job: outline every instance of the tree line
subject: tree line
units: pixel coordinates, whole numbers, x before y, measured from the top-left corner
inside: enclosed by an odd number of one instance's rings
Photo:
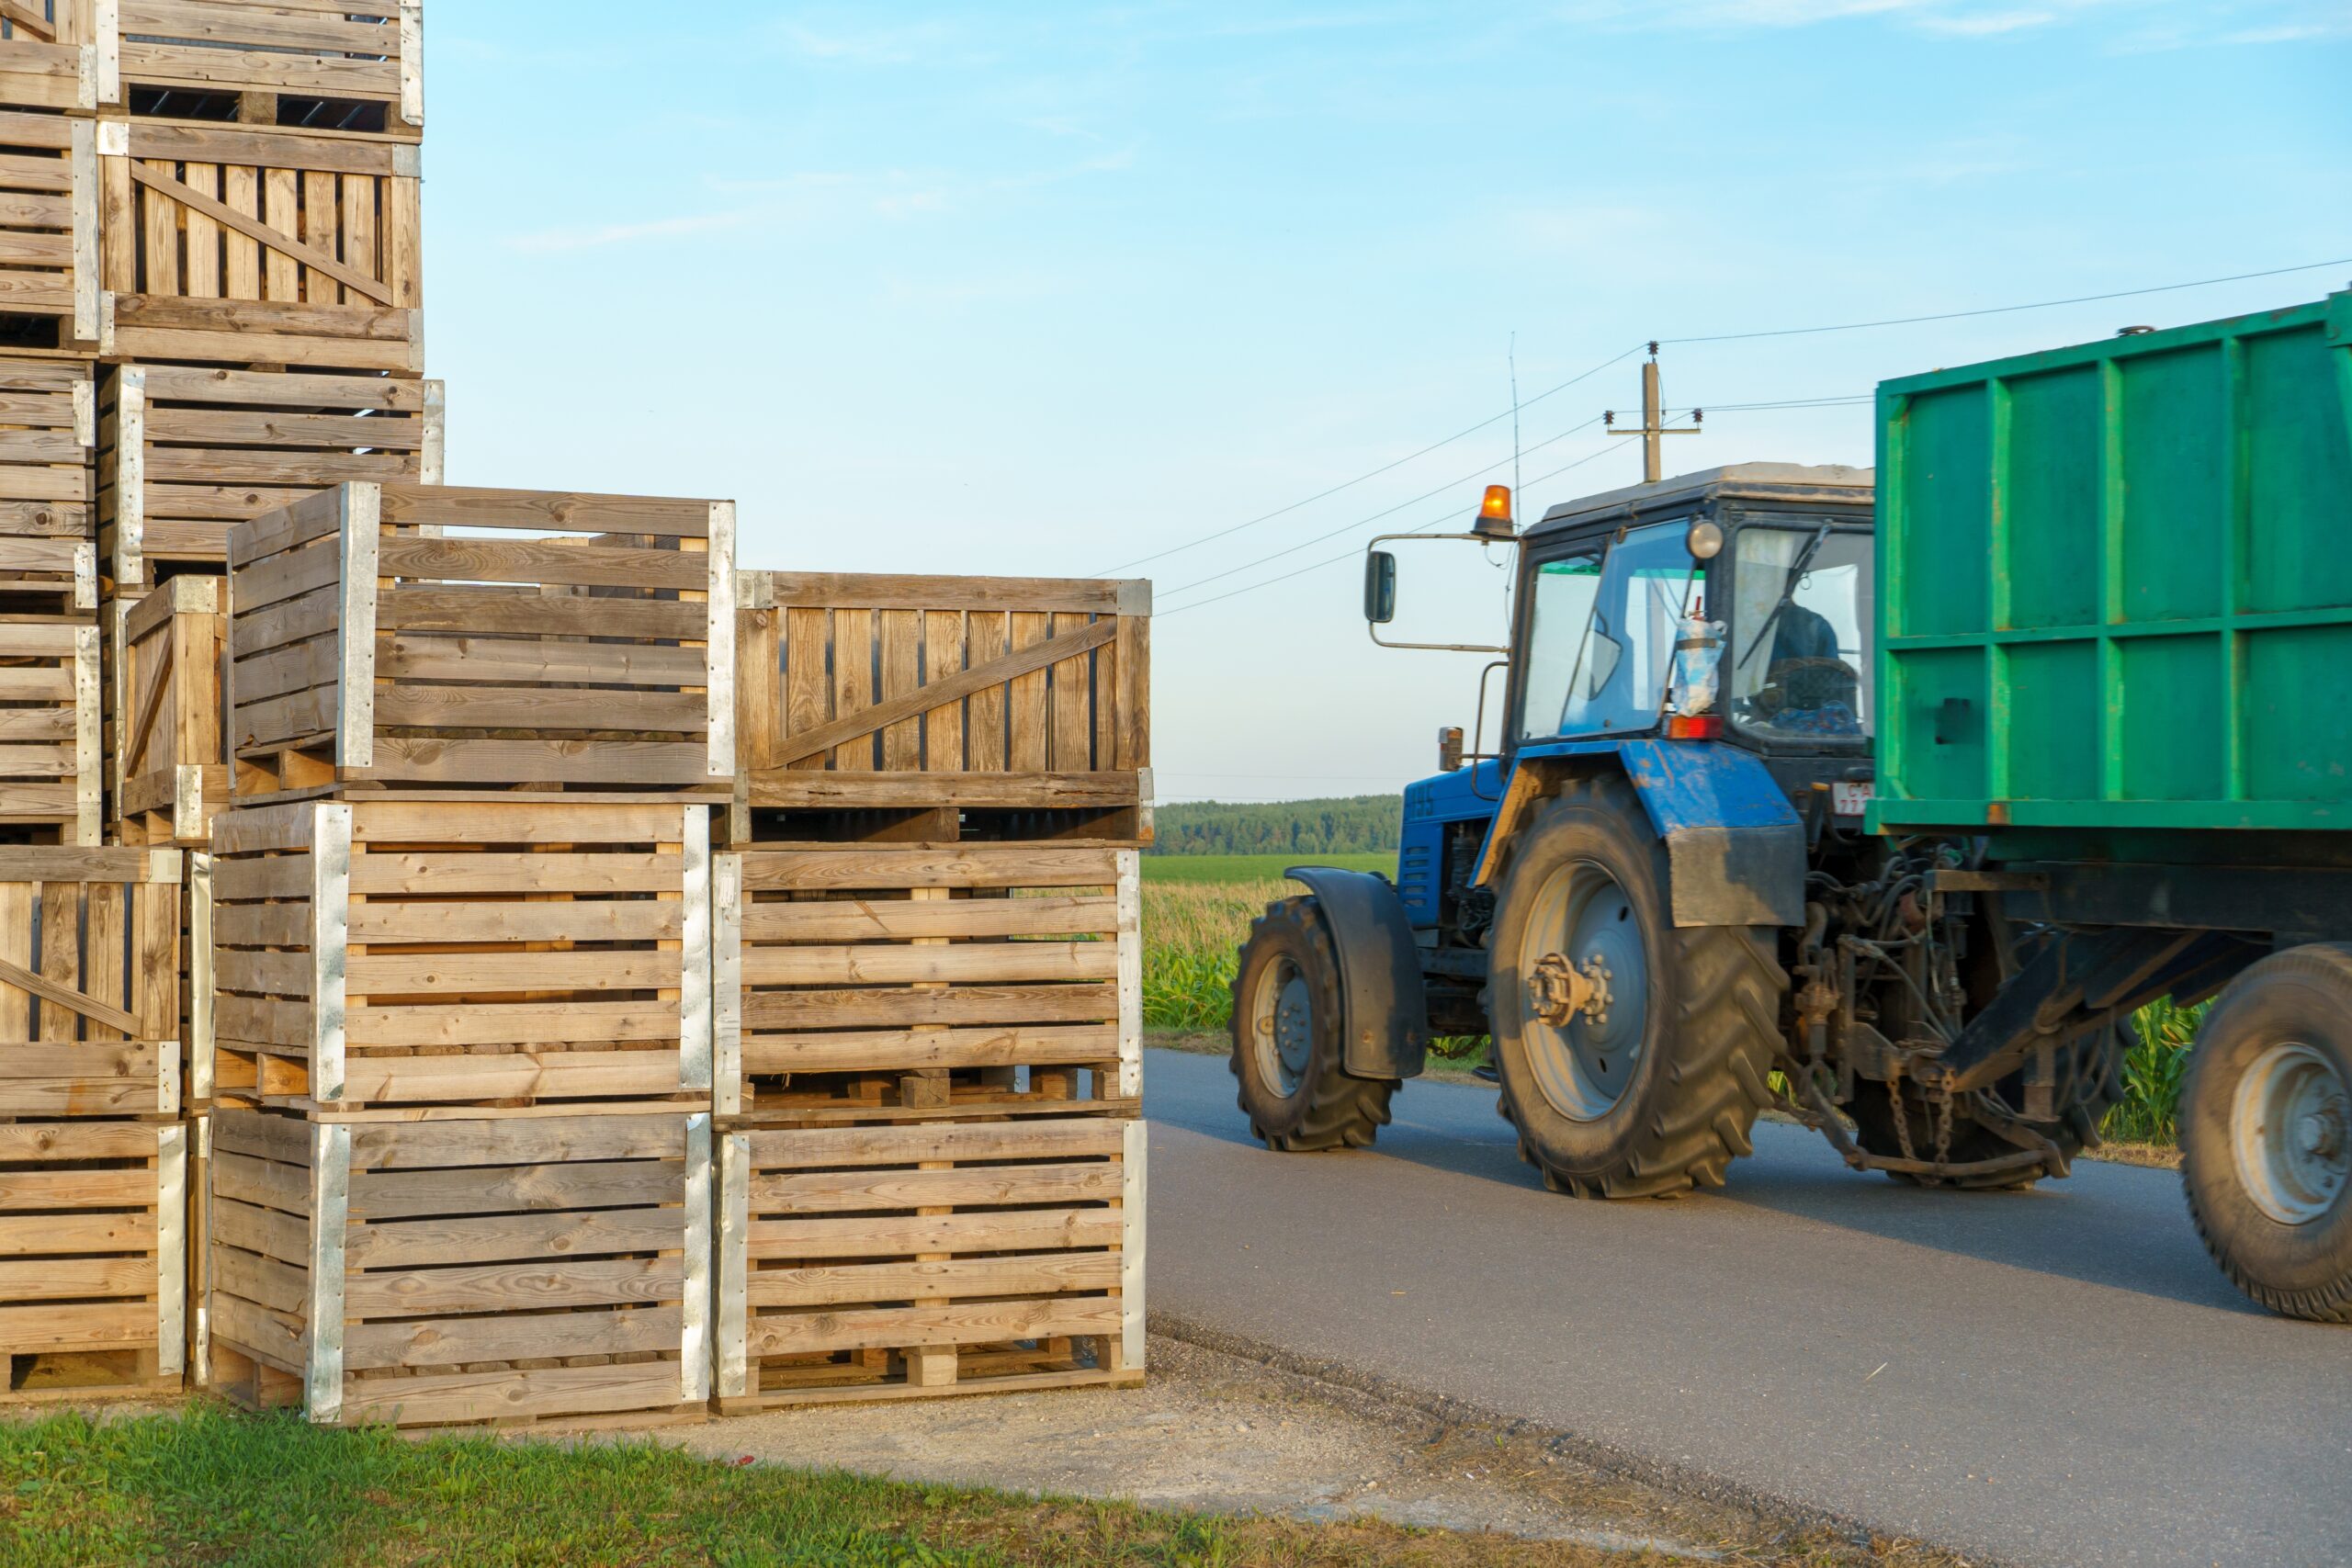
[[[1198,802],[1162,806],[1156,809],[1157,852],[1180,854],[1348,853],[1395,851],[1398,846],[1402,805],[1401,795],[1390,795],[1273,803],[1235,803]]]

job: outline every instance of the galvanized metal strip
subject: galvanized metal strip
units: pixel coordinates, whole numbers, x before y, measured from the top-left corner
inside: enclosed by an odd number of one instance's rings
[[[371,483],[348,483],[340,491],[341,610],[337,628],[338,667],[340,673],[336,761],[341,768],[373,767],[375,648],[382,489]]]
[[[712,928],[711,852],[708,806],[683,807],[683,836],[684,927],[682,945],[680,1079],[682,1089],[708,1090],[713,1087]]]
[[[711,940],[712,949],[713,1086],[715,1110],[725,1116],[742,1112],[741,1055],[741,985],[742,856],[729,852],[714,856]]]
[[[203,769],[201,765],[181,764],[175,766],[173,805],[173,832],[175,839],[184,840],[199,837],[205,821],[203,814]]]
[[[113,570],[118,583],[136,585],[146,581],[143,553],[147,396],[145,369],[127,366],[113,372],[117,431],[113,456],[116,535]]]
[[[190,1304],[194,1314],[194,1330],[190,1337],[191,1373],[198,1386],[209,1386],[211,1380],[209,1347],[209,1300],[211,1281],[209,1232],[191,1235],[190,1246],[209,1250],[199,1256],[203,1290],[195,1295]],[[212,1117],[209,1113],[194,1119],[195,1160],[207,1215],[210,1213],[210,1175],[212,1168]]]
[[[1135,1099],[1141,1095],[1143,1036],[1141,912],[1139,852],[1129,850],[1117,852],[1116,917],[1118,1011],[1118,1058],[1117,1098]]]
[[[444,482],[446,457],[446,428],[447,408],[446,381],[429,378],[423,385],[423,444],[420,459],[420,483],[437,486]],[[437,535],[441,531],[435,526],[426,531]]]
[[[90,14],[95,33],[88,45],[95,52],[94,71],[95,80],[89,107],[119,104],[124,100],[121,85],[119,0],[92,0]]]
[[[187,1186],[187,1128],[175,1123],[158,1127],[158,1172],[156,1283],[158,1309],[158,1372],[176,1376],[186,1370],[188,1190]]]
[[[207,1102],[214,1096],[216,1049],[213,942],[212,857],[208,852],[191,851],[187,857],[187,897],[188,900],[188,950],[182,961],[189,977],[190,992],[187,1030],[188,1059],[186,1088],[190,1098]]]
[[[735,694],[736,630],[736,507],[733,502],[718,502],[710,505],[707,547],[708,596],[707,682],[707,776],[732,780],[736,772]]]
[[[349,893],[353,851],[353,807],[347,803],[322,803],[313,807],[311,910],[312,1011],[311,1094],[321,1102],[339,1101],[344,1096],[346,1072],[346,1029]]]
[[[311,1194],[309,1316],[305,1412],[311,1422],[323,1425],[340,1424],[343,1412],[344,1346],[348,1213],[352,1129],[350,1123],[321,1123],[311,1126]]]
[[[74,667],[76,773],[75,776],[76,842],[83,847],[96,847],[101,842],[104,774],[102,724],[104,694],[99,626],[92,624],[74,628]]]
[[[1121,1267],[1122,1353],[1125,1369],[1139,1371],[1146,1366],[1147,1348],[1146,1261],[1148,1138],[1147,1122],[1137,1120],[1125,1123],[1122,1162],[1121,1214]]]
[[[681,1342],[681,1399],[690,1402],[709,1399],[712,1375],[710,1326],[711,1292],[713,1138],[711,1115],[697,1111],[685,1117],[685,1232],[683,1253],[686,1270]]]
[[[400,43],[401,118],[408,125],[421,127],[424,124],[425,113],[422,75],[423,52],[422,33],[422,0],[399,0]]]
[[[748,1378],[748,1253],[750,1153],[748,1134],[731,1134],[720,1140],[718,1172],[720,1186],[718,1242],[716,1363],[718,1397],[739,1397],[750,1392]]]

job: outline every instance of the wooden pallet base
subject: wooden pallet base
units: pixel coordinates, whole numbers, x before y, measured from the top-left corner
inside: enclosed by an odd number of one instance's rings
[[[154,1350],[51,1352],[0,1356],[6,1366],[6,1384],[0,1392],[0,1407],[55,1404],[82,1404],[102,1401],[177,1398],[184,1391],[184,1380],[178,1373],[159,1373]]]
[[[784,1408],[1029,1392],[1094,1387],[1128,1388],[1143,1386],[1147,1376],[1142,1369],[1114,1371],[1072,1365],[1052,1371],[993,1371],[959,1366],[959,1378],[950,1384],[923,1386],[871,1376],[821,1380],[812,1378],[797,1387],[786,1378],[755,1394],[720,1398],[714,1403],[721,1416],[748,1416]]]
[[[677,1358],[648,1355],[635,1360],[612,1356],[536,1362],[481,1363],[461,1373],[425,1373],[352,1379],[345,1387],[345,1413],[338,1426],[390,1426],[420,1436],[454,1427],[511,1431],[547,1428],[630,1429],[707,1420],[711,1409],[706,1401],[663,1403],[649,1391],[661,1386],[674,1390],[679,1381]],[[254,1412],[302,1407],[301,1381],[231,1341],[216,1337],[211,1343],[210,1388],[232,1402]],[[608,1410],[528,1407],[533,1399],[586,1403],[600,1397],[618,1399],[625,1407]],[[471,1404],[474,1413],[452,1416],[445,1406],[454,1397]],[[491,1414],[502,1402],[514,1405],[511,1414]]]

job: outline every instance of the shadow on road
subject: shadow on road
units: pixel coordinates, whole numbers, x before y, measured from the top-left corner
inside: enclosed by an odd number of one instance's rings
[[[1651,1205],[1660,1218],[1659,1245],[1691,1233],[1672,1216],[1702,1222],[1738,1209],[1758,1210],[1989,1262],[2202,1307],[2264,1316],[2221,1277],[2194,1235],[2174,1173],[2081,1161],[2072,1178],[2023,1192],[1992,1193],[1922,1190],[1847,1168],[1825,1142],[1800,1127],[1765,1122],[1756,1129],[1758,1154],[1733,1165],[1728,1190]],[[1492,1090],[1456,1085],[1416,1084],[1396,1099],[1394,1120],[1372,1151],[1306,1156],[1319,1161],[1390,1160],[1541,1193],[1541,1179],[1517,1155],[1514,1133],[1495,1112]],[[1154,1108],[1153,1117],[1228,1143],[1258,1147],[1239,1112],[1186,1097],[1182,1103]],[[1576,1200],[1558,1198],[1562,1245],[1572,1244],[1583,1224]]]

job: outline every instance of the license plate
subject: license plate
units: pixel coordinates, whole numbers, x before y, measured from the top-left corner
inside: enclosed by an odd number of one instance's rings
[[[1831,786],[1833,814],[1841,817],[1862,817],[1873,795],[1873,785],[1870,784],[1833,783]]]

